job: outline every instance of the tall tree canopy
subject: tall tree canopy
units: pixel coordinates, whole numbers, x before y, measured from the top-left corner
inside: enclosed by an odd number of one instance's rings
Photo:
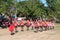
[[[51,11],[51,14],[54,14],[51,16],[55,17],[56,20],[56,18],[60,19],[60,15],[59,17],[60,13],[60,0],[47,0],[47,2]],[[49,11],[49,13],[50,13],[50,12]]]
[[[54,18],[54,19],[58,17],[59,19],[60,16],[57,15],[60,15],[60,0],[46,0],[48,5],[48,7],[46,7],[39,1],[41,0],[29,0],[21,1],[17,2],[17,0],[0,0],[0,13],[5,13],[9,14],[13,13],[17,13],[17,16],[23,17],[24,16],[28,18],[40,18],[38,17],[46,18],[50,18],[48,19],[53,18]]]

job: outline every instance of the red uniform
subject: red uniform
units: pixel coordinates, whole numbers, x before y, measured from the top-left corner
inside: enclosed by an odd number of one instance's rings
[[[38,20],[36,20],[35,25],[35,29],[36,31],[34,32],[38,32],[39,27],[39,23]]]
[[[46,29],[47,27],[47,26],[46,22],[42,22],[42,24]]]
[[[47,26],[46,22],[45,24],[44,22],[44,26]]]
[[[23,30],[23,28],[25,23],[23,19],[22,19],[20,23],[21,29],[22,32]]]
[[[20,26],[24,26],[24,24],[25,24],[23,20],[20,22]]]
[[[35,23],[35,27],[39,27],[39,22],[37,20]]]
[[[9,28],[9,31],[12,32],[13,32],[15,27],[12,23]]]
[[[26,25],[28,27],[30,27],[30,22],[31,21],[27,20]]]
[[[17,26],[18,25],[18,21],[16,19],[13,24],[15,25],[13,26]]]
[[[33,27],[35,27],[35,24],[33,20],[31,23],[32,28]]]
[[[41,21],[39,24],[40,28],[41,27],[43,26]]]

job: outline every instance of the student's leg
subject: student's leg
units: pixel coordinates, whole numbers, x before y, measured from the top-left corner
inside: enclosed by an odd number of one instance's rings
[[[23,29],[24,26],[21,26],[21,31],[24,31],[24,27]]]
[[[45,27],[45,30],[47,30],[47,26],[43,26]]]
[[[47,28],[49,31],[50,27],[50,26],[48,26]]]
[[[32,25],[32,29],[33,31],[33,27]]]
[[[29,26],[27,26],[27,32],[29,30]]]
[[[35,27],[35,31],[33,31],[37,33],[38,31],[38,27]]]
[[[13,35],[15,34],[14,31],[14,30],[10,30],[12,36]]]
[[[54,25],[53,28],[54,30]]]
[[[37,27],[37,33],[39,28],[40,27]]]
[[[11,35],[14,35],[15,34],[12,30],[11,33]]]
[[[36,26],[34,32],[38,32],[36,30]]]
[[[15,30],[15,32],[18,32],[17,27],[16,25]]]
[[[50,31],[52,28],[52,26],[50,26]]]
[[[42,33],[43,29],[43,28],[44,27],[40,26],[40,30]]]
[[[37,27],[36,30],[38,32],[39,27]]]
[[[49,26],[50,31],[51,30],[51,26]]]
[[[54,26],[52,26],[51,29],[54,29]]]

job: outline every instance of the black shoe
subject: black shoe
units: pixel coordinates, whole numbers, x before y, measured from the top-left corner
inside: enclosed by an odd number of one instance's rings
[[[43,30],[38,30],[41,32],[43,32]]]
[[[14,35],[16,33],[11,33],[11,35]]]
[[[34,28],[30,29],[33,30],[33,29]]]
[[[36,33],[39,31],[34,31]]]
[[[14,31],[17,33],[19,31]]]
[[[25,30],[20,30],[23,31]]]

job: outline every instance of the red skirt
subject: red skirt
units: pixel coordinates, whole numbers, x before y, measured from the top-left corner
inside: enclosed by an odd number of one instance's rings
[[[9,30],[11,32],[13,32],[15,27],[13,26],[15,25],[10,25]]]
[[[28,27],[30,27],[30,23],[29,25],[25,25]]]
[[[19,25],[22,27],[24,27],[24,25]]]

